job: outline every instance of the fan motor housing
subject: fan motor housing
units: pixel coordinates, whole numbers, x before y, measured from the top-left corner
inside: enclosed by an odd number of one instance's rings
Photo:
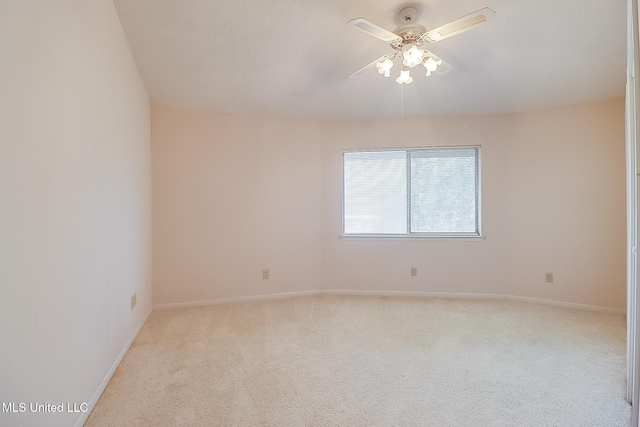
[[[398,27],[392,32],[402,38],[402,40],[398,40],[390,43],[391,47],[396,50],[401,50],[404,45],[410,44],[414,44],[420,46],[425,43],[424,36],[426,33],[426,28],[419,24],[408,24]]]

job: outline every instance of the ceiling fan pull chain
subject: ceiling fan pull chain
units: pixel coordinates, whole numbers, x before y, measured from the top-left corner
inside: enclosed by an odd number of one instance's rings
[[[404,119],[404,85],[400,85],[401,91],[401,121],[405,120]]]

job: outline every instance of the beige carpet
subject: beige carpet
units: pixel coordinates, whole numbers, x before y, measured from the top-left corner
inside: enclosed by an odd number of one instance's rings
[[[332,296],[320,295],[283,300],[154,311],[130,349],[89,418],[85,426],[514,426],[630,426],[630,407],[625,400],[625,317],[510,301]]]

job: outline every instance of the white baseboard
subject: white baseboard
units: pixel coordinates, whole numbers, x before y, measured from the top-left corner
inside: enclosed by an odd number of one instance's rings
[[[278,293],[242,297],[226,298],[176,303],[160,304],[152,306],[154,310],[161,309],[168,309],[201,306],[224,304],[244,302],[258,301],[276,299],[280,299],[303,296],[314,295],[320,294],[322,290],[299,291]]]
[[[350,295],[373,296],[394,296],[417,297],[450,298],[479,299],[503,299],[506,297],[502,294],[491,294],[469,293],[455,293],[435,292],[413,291],[386,291],[364,290],[351,290],[329,289],[322,289],[321,294],[340,295]]]
[[[502,294],[464,293],[429,292],[415,291],[391,291],[357,290],[322,289],[322,294],[345,295],[374,296],[395,296],[418,297],[447,298],[486,299],[495,299],[510,300],[540,304],[545,305],[599,312],[612,314],[625,315],[627,310],[613,308],[558,301]]]
[[[578,309],[612,314],[625,315],[627,310],[559,301],[558,301],[502,294],[468,293],[429,292],[419,291],[394,291],[327,289],[318,289],[316,290],[288,292],[241,297],[215,299],[177,303],[162,304],[154,305],[153,310],[166,309],[213,305],[287,298],[320,294],[337,295],[382,296],[426,297],[437,298],[485,299],[511,300],[553,306]]]
[[[93,396],[88,403],[88,410],[80,415],[80,416],[74,425],[76,427],[82,427],[91,413],[117,368],[120,363],[150,315],[153,309],[151,306],[144,317],[123,348],[95,392]]]
[[[589,305],[574,303],[542,299],[509,295],[505,295],[505,299],[511,300],[554,306],[600,312],[604,313],[622,315],[626,315],[626,309],[619,309],[607,307]]]

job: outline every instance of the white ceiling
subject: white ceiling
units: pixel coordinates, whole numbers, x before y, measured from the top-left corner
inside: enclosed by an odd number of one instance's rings
[[[455,67],[450,73],[428,77],[413,71],[414,83],[404,87],[404,117],[445,114],[490,113],[522,110],[624,96],[626,61],[626,0],[425,0],[419,3],[357,0],[114,0],[135,59],[153,104],[171,107],[253,115],[270,115],[321,119],[399,117],[401,113],[401,87],[391,78],[384,78],[374,70],[358,78],[347,78],[351,73],[391,50],[388,44],[346,24],[352,18],[363,17],[391,31],[399,25],[397,13],[409,4],[419,10],[418,22],[430,29],[486,6],[497,12],[497,19],[472,30],[426,47]],[[397,65],[392,72],[392,78],[398,73]]]

